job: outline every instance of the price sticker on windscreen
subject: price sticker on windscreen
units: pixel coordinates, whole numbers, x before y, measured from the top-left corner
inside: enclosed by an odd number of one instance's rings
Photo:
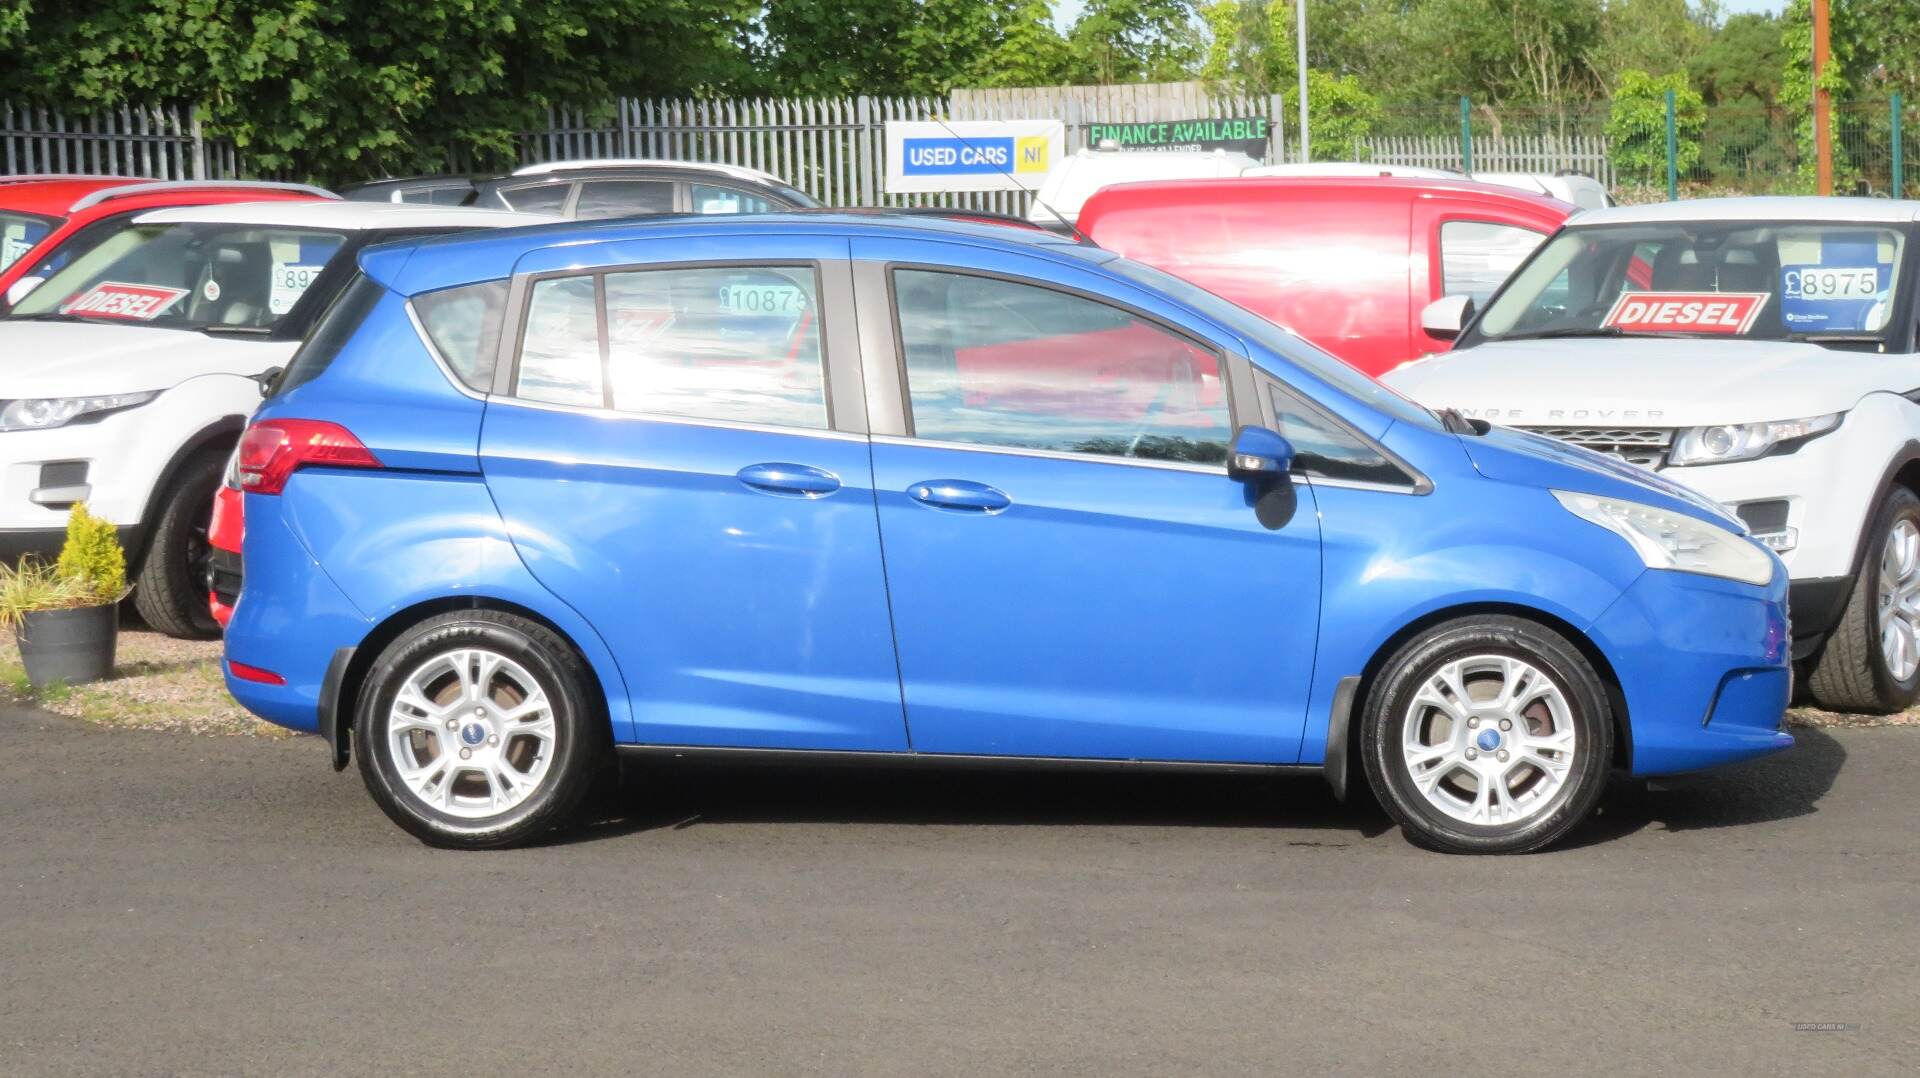
[[[275,315],[284,315],[292,308],[317,277],[325,269],[325,264],[306,264],[275,262],[272,266],[272,273],[269,295],[269,311]]]
[[[1628,333],[1689,333],[1723,335],[1739,335],[1749,330],[1769,297],[1766,293],[1720,293],[1631,292],[1621,295],[1601,324]]]
[[[1842,266],[1828,265],[1791,265],[1782,267],[1781,278],[1782,309],[1781,318],[1785,328],[1797,331],[1852,331],[1877,330],[1885,321],[1883,286],[1886,267],[1875,265]]]
[[[152,320],[165,312],[190,291],[183,289],[114,282],[101,282],[89,290],[70,300],[59,309],[59,313],[86,317],[141,321]]]

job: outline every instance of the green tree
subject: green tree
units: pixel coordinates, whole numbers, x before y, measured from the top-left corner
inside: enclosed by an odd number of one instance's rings
[[[1364,88],[1353,75],[1336,76],[1309,67],[1307,80],[1310,147],[1314,159],[1335,161],[1362,160],[1366,158],[1366,142],[1381,114],[1381,104],[1378,98]],[[1298,99],[1297,83],[1285,90],[1287,115],[1295,115]]]
[[[1619,175],[1649,183],[1663,178],[1666,173],[1666,92],[1675,91],[1676,160],[1679,172],[1686,173],[1698,166],[1702,154],[1701,136],[1706,116],[1702,95],[1688,86],[1684,74],[1671,74],[1657,77],[1631,68],[1621,74],[1615,86],[1605,129],[1611,158]]]
[[[1087,0],[1069,35],[1083,75],[1094,83],[1105,84],[1145,81],[1175,81],[1190,78],[1201,64],[1203,49],[1195,8],[1191,0]]]
[[[542,120],[547,106],[608,100],[615,93],[683,92],[737,77],[740,49],[758,5],[744,0],[481,0],[405,5],[377,0],[106,0],[31,11],[26,35],[0,53],[0,96],[86,109],[171,100],[205,107],[211,133],[232,138],[255,169],[329,181],[442,169],[452,146],[499,164],[511,159],[513,134]]]
[[[1052,86],[1072,82],[1076,73],[1076,59],[1071,43],[1053,26],[1051,5],[1042,0],[1026,0],[1011,11],[1004,23],[998,40],[969,79],[966,85],[992,87]]]
[[[1710,106],[1738,104],[1771,108],[1778,102],[1787,63],[1787,50],[1783,44],[1780,20],[1766,14],[1741,14],[1730,17],[1688,65],[1689,79]]]

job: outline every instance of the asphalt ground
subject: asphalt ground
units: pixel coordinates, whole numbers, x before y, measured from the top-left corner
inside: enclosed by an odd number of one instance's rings
[[[333,775],[319,743],[107,729],[28,710],[0,710],[0,1075],[589,1075],[1904,1074],[1920,1070],[1920,729],[1802,730],[1792,753],[1646,790],[1625,786],[1562,848],[1525,858],[1451,858],[1411,848],[1374,807],[1336,805],[1316,778],[646,767],[595,799],[589,821],[536,849],[471,855],[426,849],[386,822],[352,773]]]

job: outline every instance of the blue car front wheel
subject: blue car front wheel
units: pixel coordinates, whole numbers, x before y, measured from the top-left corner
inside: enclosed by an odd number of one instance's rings
[[[1361,741],[1370,782],[1381,802],[1414,842],[1449,852],[1509,853],[1538,849],[1558,839],[1590,813],[1602,792],[1612,752],[1612,721],[1604,687],[1591,663],[1564,637],[1543,625],[1509,616],[1475,616],[1439,625],[1410,640],[1389,659],[1368,696]]]

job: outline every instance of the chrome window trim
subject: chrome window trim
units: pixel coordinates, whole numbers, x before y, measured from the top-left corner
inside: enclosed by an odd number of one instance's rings
[[[1009,455],[1033,458],[1145,468],[1227,477],[1228,473],[1225,464],[1213,465],[1176,461],[1166,461],[1070,451],[1033,449],[990,444],[947,441],[911,436],[874,434],[870,439],[876,444],[881,444]]]
[[[673,415],[665,413],[632,411],[537,401],[506,395],[498,395],[487,398],[490,407],[517,407],[610,420],[626,420],[773,434],[804,436],[851,442],[866,442],[867,436],[861,433],[825,428],[785,426]]]

